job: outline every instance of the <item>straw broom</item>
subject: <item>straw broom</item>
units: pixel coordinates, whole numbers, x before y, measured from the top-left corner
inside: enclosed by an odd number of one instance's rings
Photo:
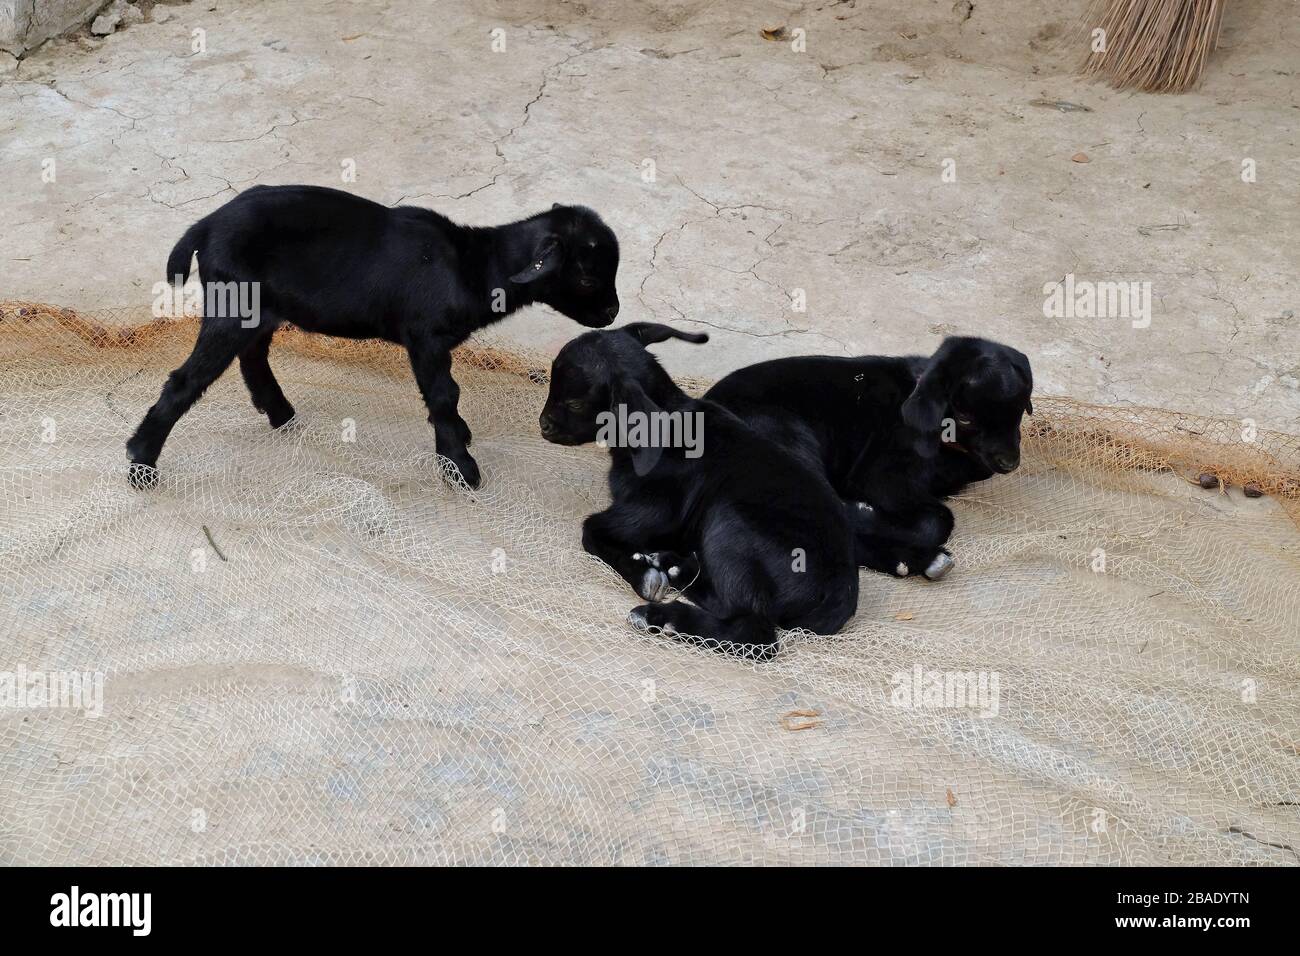
[[[1117,88],[1134,88],[1149,92],[1181,92],[1197,86],[1209,55],[1216,47],[1225,0],[1093,0],[1086,23],[1091,34],[1091,51],[1084,65],[1086,74],[1101,76]],[[1104,32],[1101,39],[1094,31],[1099,28]],[[1098,49],[1103,37],[1105,50]]]

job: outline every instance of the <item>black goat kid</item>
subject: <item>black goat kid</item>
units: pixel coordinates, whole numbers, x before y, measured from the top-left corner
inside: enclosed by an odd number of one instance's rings
[[[647,603],[633,610],[630,619],[636,627],[658,627],[674,637],[693,635],[709,646],[762,660],[777,651],[776,628],[805,628],[821,634],[836,633],[857,610],[858,572],[844,505],[820,470],[761,436],[724,408],[685,395],[645,347],[672,338],[704,343],[708,336],[685,333],[657,323],[634,323],[615,331],[586,333],[568,343],[553,362],[550,390],[539,422],[544,438],[559,444],[581,444],[603,439],[610,449],[612,506],[583,522],[583,547],[615,569]],[[674,585],[690,602],[660,603]],[[665,440],[666,431],[687,441]]]
[[[1031,412],[1032,375],[1028,358],[1016,349],[980,338],[949,337],[932,356],[866,357],[801,356],[768,361],[737,370],[716,383],[704,397],[730,410],[776,444],[791,450],[817,469],[845,499],[861,503],[847,510],[856,532],[857,558],[862,566],[898,576],[920,573],[933,580],[945,575],[954,562],[943,546],[953,530],[953,512],[941,501],[969,484],[1018,467],[1021,415]]]
[[[274,330],[286,322],[308,331],[355,339],[382,339],[405,346],[434,431],[437,452],[453,462],[468,485],[480,485],[479,468],[467,449],[472,432],[458,412],[459,389],[451,375],[451,351],[474,331],[538,301],[589,327],[609,326],[620,309],[615,286],[620,250],[615,236],[594,211],[581,206],[554,206],[548,211],[508,225],[481,228],[460,226],[434,211],[406,206],[392,208],[337,190],[308,186],[256,186],[189,227],[168,259],[168,280],[181,283],[189,276],[191,257],[197,253],[204,290],[204,314],[192,355],[168,377],[160,396],[127,444],[132,483],[145,487],[157,481],[156,461],[173,426],[237,357],[255,407],[278,429],[295,415],[268,365],[268,352]]]

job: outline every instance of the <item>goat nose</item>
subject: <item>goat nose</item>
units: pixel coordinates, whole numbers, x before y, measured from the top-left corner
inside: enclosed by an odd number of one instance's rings
[[[1020,460],[1018,454],[1004,454],[995,457],[995,464],[1005,472],[1011,472],[1017,468]]]
[[[539,424],[541,432],[544,437],[547,437],[552,434],[554,430],[554,426],[549,417],[544,413],[539,419]]]
[[[616,304],[606,308],[605,313],[606,317],[612,322],[617,316],[619,312],[619,306]]]

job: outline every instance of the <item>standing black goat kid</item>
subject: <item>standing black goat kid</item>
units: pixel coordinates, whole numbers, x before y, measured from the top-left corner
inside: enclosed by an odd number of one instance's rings
[[[768,438],[793,451],[820,471],[850,504],[847,512],[856,532],[858,562],[864,567],[898,576],[920,573],[933,580],[945,575],[954,562],[943,546],[953,530],[953,512],[941,501],[969,484],[1018,467],[1021,415],[1031,413],[1032,374],[1027,356],[1012,347],[974,337],[949,337],[932,356],[866,357],[801,356],[768,361],[737,370],[716,383],[704,397],[731,410]]]
[[[627,440],[609,439],[611,506],[583,522],[583,547],[615,569],[647,603],[633,610],[630,619],[637,627],[656,627],[673,636],[693,635],[709,646],[764,660],[777,651],[776,628],[805,628],[824,635],[837,632],[856,611],[859,581],[850,526],[844,520],[845,506],[820,470],[758,434],[725,408],[684,394],[645,347],[672,338],[702,343],[708,336],[685,333],[657,323],[634,323],[615,331],[586,333],[568,343],[553,362],[550,391],[539,421],[544,438],[563,445],[593,442],[616,421],[628,421]],[[666,427],[702,440],[693,447],[675,447],[660,440]],[[674,585],[691,601],[660,603]],[[649,441],[631,440],[640,425]]]
[[[192,355],[168,377],[160,396],[127,444],[133,484],[144,487],[157,481],[156,461],[174,424],[237,357],[255,407],[266,414],[273,429],[286,424],[295,414],[269,367],[268,352],[274,330],[286,322],[308,331],[355,339],[382,339],[405,346],[435,434],[437,452],[452,461],[469,487],[480,485],[479,468],[468,451],[471,431],[458,412],[459,389],[451,374],[451,351],[474,331],[538,301],[589,327],[609,326],[619,311],[615,282],[620,253],[616,237],[595,212],[582,206],[559,206],[524,220],[497,227],[464,227],[428,209],[406,206],[391,208],[338,190],[308,186],[256,186],[189,227],[168,259],[168,279],[180,283],[188,277],[195,252],[204,286],[204,315]],[[228,309],[232,294],[242,302],[258,304],[252,315]]]

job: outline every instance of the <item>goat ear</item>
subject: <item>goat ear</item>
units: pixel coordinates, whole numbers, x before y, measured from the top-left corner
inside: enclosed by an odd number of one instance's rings
[[[697,344],[704,344],[710,339],[706,333],[695,333],[685,332],[660,323],[636,322],[625,326],[621,329],[636,338],[643,346],[647,346],[664,341],[671,338],[679,339]]]
[[[632,414],[648,425],[653,414],[660,411],[659,407],[645,392],[636,380],[624,379],[615,382],[611,387],[611,413],[634,428]],[[634,470],[637,475],[643,477],[651,471],[662,456],[664,448],[651,442],[653,436],[647,427],[642,429],[641,436],[644,440],[638,441],[629,441],[626,447],[630,455]],[[637,436],[633,433],[623,437],[635,440]],[[624,412],[620,416],[620,405]]]
[[[534,251],[531,263],[521,271],[510,277],[510,281],[517,284],[526,284],[555,273],[559,268],[563,260],[563,249],[559,237],[553,234],[548,234],[539,241]]]
[[[951,380],[948,366],[953,351],[946,341],[934,354],[926,365],[911,394],[903,403],[901,413],[903,421],[918,434],[914,444],[917,451],[927,458],[938,449],[934,439],[941,426],[943,415],[947,407]]]
[[[1009,348],[1013,367],[1024,381],[1026,386],[1025,410],[1027,414],[1032,415],[1033,410],[1031,398],[1033,383],[1032,371],[1027,356],[1018,350]]]

